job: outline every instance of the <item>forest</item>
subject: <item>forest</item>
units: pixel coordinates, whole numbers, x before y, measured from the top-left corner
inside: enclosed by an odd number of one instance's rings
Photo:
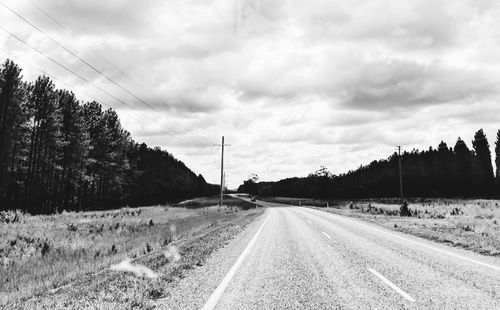
[[[409,152],[405,151],[401,154],[403,187],[404,197],[463,197],[496,198],[500,197],[500,129],[497,134],[495,147],[496,159],[496,174],[494,173],[489,142],[483,130],[479,130],[475,133],[471,150],[459,136],[453,149],[442,141],[436,149],[431,147],[427,150],[420,151],[415,149]],[[398,154],[394,153],[386,159],[376,160],[355,170],[339,175],[332,174],[324,167],[306,177],[297,177],[284,179],[276,182],[258,182],[255,176],[251,177],[240,186],[238,191],[264,196],[303,197],[312,198],[339,198],[343,199],[400,197]]]
[[[20,66],[7,59],[0,68],[0,210],[17,209],[33,214],[48,214],[64,211],[81,211],[111,209],[120,207],[158,204],[196,196],[209,195],[218,192],[219,186],[206,183],[202,175],[197,175],[166,151],[135,142],[121,124],[117,113],[111,109],[104,110],[98,102],[80,102],[71,91],[56,88],[50,78],[42,75],[33,82],[23,82]]]

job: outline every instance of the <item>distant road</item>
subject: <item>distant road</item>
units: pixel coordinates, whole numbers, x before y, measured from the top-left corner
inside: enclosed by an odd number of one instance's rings
[[[263,202],[258,203],[269,208],[261,219],[212,257],[206,265],[191,272],[181,283],[178,295],[173,295],[163,301],[168,308],[207,309],[500,309],[500,260],[449,247],[423,239],[387,230],[378,226],[329,213],[306,208]]]

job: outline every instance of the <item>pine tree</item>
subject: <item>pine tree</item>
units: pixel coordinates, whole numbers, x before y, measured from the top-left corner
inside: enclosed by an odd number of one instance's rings
[[[87,129],[89,140],[89,160],[86,166],[87,181],[84,187],[84,205],[89,209],[98,209],[101,205],[99,177],[102,173],[103,169],[104,155],[106,143],[102,141],[105,128],[103,120],[103,113],[101,105],[94,101],[85,104],[83,107],[83,117],[85,125]]]
[[[58,200],[58,205],[66,210],[77,210],[81,209],[81,202],[80,200],[83,189],[89,153],[89,138],[86,126],[83,117],[83,110],[73,93],[63,90],[57,92],[58,96],[58,103],[62,115],[61,138],[62,144],[60,162],[61,170]]]
[[[484,193],[490,193],[493,187],[494,181],[493,166],[492,168],[491,153],[488,141],[482,129],[480,129],[475,133],[473,142],[473,146],[475,153],[475,157],[476,161],[474,163],[476,167],[475,172],[479,181],[477,186],[479,186],[478,191]]]
[[[447,144],[443,140],[439,145],[436,153],[435,162],[434,168],[436,177],[436,186],[435,191],[438,196],[446,196],[450,194],[450,170],[450,166],[452,158],[452,154],[448,148]]]
[[[495,157],[496,171],[496,195],[500,195],[500,130],[498,130],[497,133],[497,138],[495,144],[495,151],[496,159]]]
[[[57,188],[57,178],[60,168],[57,164],[59,161],[61,142],[60,137],[61,117],[53,82],[47,76],[41,76],[36,81],[31,88],[28,101],[28,107],[31,114],[32,122],[32,128],[28,166],[27,194],[28,202],[27,200],[29,210],[36,213],[49,213],[54,212],[56,207],[54,202]]]
[[[468,196],[471,194],[472,186],[472,155],[470,150],[467,146],[465,142],[459,137],[454,147],[455,159],[454,169],[457,175],[457,192],[462,194],[464,196]]]
[[[104,169],[102,172],[102,194],[109,206],[118,206],[121,200],[123,193],[125,178],[125,171],[129,169],[129,165],[127,155],[131,146],[130,134],[122,128],[118,115],[115,111],[109,109],[104,112],[103,119],[105,127],[105,133],[103,141],[105,141],[107,149],[104,155]]]
[[[25,104],[26,86],[22,81],[21,70],[13,61],[8,60],[2,64],[0,71],[0,76],[3,81],[2,89],[0,95],[0,204],[2,208],[6,206],[19,207],[18,203],[20,199],[22,190],[21,186],[23,171],[24,156],[26,151],[26,147],[28,124],[28,118]]]

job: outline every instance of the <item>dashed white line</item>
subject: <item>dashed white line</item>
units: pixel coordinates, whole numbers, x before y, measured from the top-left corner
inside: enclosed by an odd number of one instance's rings
[[[211,295],[205,304],[201,309],[204,310],[211,310],[215,308],[220,298],[230,282],[243,261],[250,252],[250,250],[258,237],[263,228],[267,222],[269,218],[272,211],[270,211],[267,217],[258,230],[255,235],[252,239],[226,275],[222,281],[219,285]]]
[[[309,220],[306,221],[310,224],[311,224],[313,223]]]
[[[331,240],[332,239],[327,233],[323,232],[320,232],[329,239]]]
[[[385,283],[398,293],[404,297],[406,299],[412,302],[415,302],[415,299],[413,298],[408,294],[402,290],[386,278],[375,270],[371,268],[367,268],[368,272],[369,271],[379,278]]]

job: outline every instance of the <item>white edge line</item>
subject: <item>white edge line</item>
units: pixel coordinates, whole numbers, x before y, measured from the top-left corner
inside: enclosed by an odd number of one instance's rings
[[[255,235],[233,265],[219,285],[211,295],[205,304],[200,310],[211,310],[215,308],[220,298],[245,258],[249,254],[252,247],[264,226],[267,222],[270,216],[271,212],[270,210],[267,217],[258,230]]]
[[[375,270],[371,268],[367,268],[368,272],[369,271],[379,278],[385,283],[398,293],[401,295],[406,299],[412,302],[415,302],[415,299],[413,298],[408,294],[402,290],[393,283],[386,278]]]
[[[378,228],[363,224],[358,221],[351,220],[343,216],[331,213],[332,212],[325,212],[330,214],[335,217],[341,218],[346,221],[374,230],[378,231],[387,235],[419,245],[430,249],[436,251],[458,258],[467,261],[490,268],[495,270],[500,271],[500,267],[486,263],[473,259],[444,250],[419,242],[391,233]],[[322,212],[321,210],[317,212]]]
[[[332,239],[331,238],[327,233],[323,232],[320,232],[327,237],[328,239]]]

